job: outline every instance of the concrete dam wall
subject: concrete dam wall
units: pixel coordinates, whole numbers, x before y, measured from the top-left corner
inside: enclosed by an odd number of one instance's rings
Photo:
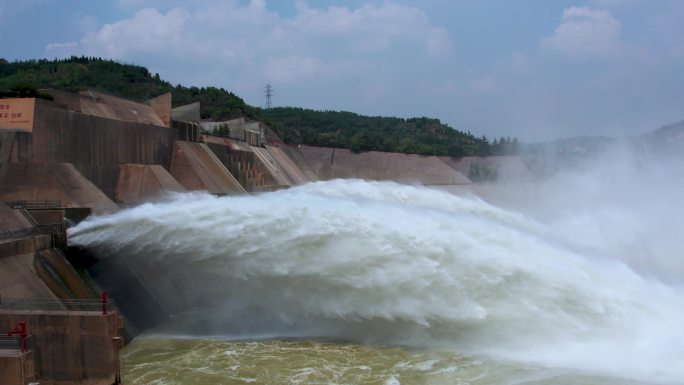
[[[346,179],[353,178],[383,181],[393,181],[403,183],[418,183],[426,185],[454,185],[471,183],[469,179],[459,171],[455,170],[437,157],[408,154],[378,152],[374,151],[358,153],[354,153],[347,149],[341,149],[299,146],[303,158],[319,179],[326,180],[341,178]]]
[[[42,102],[36,103],[31,161],[35,163],[50,163],[57,162],[73,164],[83,175],[91,181],[109,197],[114,197],[121,164],[137,164],[160,165],[166,169],[170,168],[173,144],[177,138],[177,133],[169,128],[142,123],[125,121],[75,112],[57,108]]]

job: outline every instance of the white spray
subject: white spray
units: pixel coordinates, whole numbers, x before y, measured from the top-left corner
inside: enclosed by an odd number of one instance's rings
[[[106,217],[93,218],[70,230],[70,241],[104,256],[127,259],[133,266],[144,266],[142,278],[165,287],[159,294],[171,309],[200,309],[190,313],[208,332],[248,337],[270,335],[322,336],[373,342],[449,347],[469,353],[641,379],[675,382],[684,377],[684,290],[641,276],[620,260],[576,251],[566,236],[556,236],[553,229],[519,214],[501,209],[477,199],[468,199],[426,188],[388,183],[339,180],[315,183],[283,191],[252,196],[218,198],[202,194],[178,194],[167,202],[143,205]]]

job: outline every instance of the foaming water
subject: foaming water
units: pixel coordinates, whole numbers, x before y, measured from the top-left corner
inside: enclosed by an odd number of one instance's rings
[[[421,187],[358,181],[332,181],[311,184],[279,192],[252,196],[218,198],[201,194],[181,194],[164,203],[146,204],[106,217],[93,218],[70,230],[70,242],[93,250],[101,256],[127,259],[170,310],[184,310],[166,332],[227,335],[239,337],[270,336],[319,336],[357,341],[449,349],[494,358],[658,382],[678,382],[684,375],[684,333],[680,324],[684,314],[684,290],[642,277],[621,261],[576,251],[565,233],[558,237],[550,229],[517,213],[506,211],[476,199],[468,199]]]

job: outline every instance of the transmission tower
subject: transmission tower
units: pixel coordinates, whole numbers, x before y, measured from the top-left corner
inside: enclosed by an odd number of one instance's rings
[[[265,88],[264,94],[266,99],[266,108],[269,109],[272,107],[272,100],[274,92],[273,89],[272,84],[268,83]]]

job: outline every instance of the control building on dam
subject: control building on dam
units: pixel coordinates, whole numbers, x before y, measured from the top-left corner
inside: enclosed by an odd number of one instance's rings
[[[15,331],[9,340],[0,340],[0,376],[3,385],[26,384],[33,382],[44,384],[96,384],[117,382],[120,365],[118,353],[122,345],[122,324],[132,334],[161,321],[175,310],[157,300],[152,288],[139,281],[129,266],[100,262],[98,273],[87,274],[91,257],[67,248],[66,227],[92,214],[101,215],[160,198],[168,192],[204,191],[218,195],[235,195],[273,191],[320,180],[351,178],[416,183],[454,190],[475,186],[468,177],[468,171],[475,163],[495,170],[499,175],[512,180],[528,180],[532,175],[518,159],[509,157],[471,158],[454,158],[375,152],[354,153],[348,150],[287,145],[264,123],[239,119],[220,122],[202,122],[198,103],[173,108],[170,92],[141,103],[94,91],[75,93],[47,90],[53,99],[15,98],[0,99],[0,334]],[[111,300],[100,297],[103,288],[117,300],[117,307],[99,308]]]

